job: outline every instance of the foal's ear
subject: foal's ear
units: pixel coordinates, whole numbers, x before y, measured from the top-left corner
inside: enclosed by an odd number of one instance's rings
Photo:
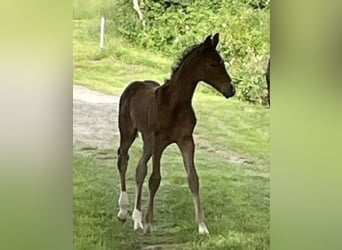
[[[205,49],[210,48],[212,46],[212,42],[211,35],[209,35],[209,37],[208,35],[202,44]]]
[[[215,48],[216,48],[217,45],[219,41],[219,33],[216,33],[213,37],[212,43],[212,47]]]

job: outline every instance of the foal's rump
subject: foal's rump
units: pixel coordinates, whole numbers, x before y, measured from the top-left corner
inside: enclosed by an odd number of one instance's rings
[[[120,98],[119,109],[119,128],[126,126],[132,126],[140,131],[147,129],[148,123],[148,118],[152,111],[155,101],[155,97],[154,93],[156,88],[160,86],[157,82],[150,80],[143,81],[135,81],[130,83],[126,88],[122,94]]]

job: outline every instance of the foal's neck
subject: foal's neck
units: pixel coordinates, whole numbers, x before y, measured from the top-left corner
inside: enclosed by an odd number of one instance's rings
[[[163,96],[169,101],[169,105],[173,108],[182,105],[191,105],[192,98],[195,90],[198,83],[198,79],[195,79],[195,75],[191,66],[191,64],[183,64],[180,68],[169,81],[168,83],[162,86]]]

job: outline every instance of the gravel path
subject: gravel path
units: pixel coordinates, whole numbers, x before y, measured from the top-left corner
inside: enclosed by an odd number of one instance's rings
[[[117,116],[119,104],[119,97],[117,96],[106,95],[95,91],[90,90],[84,87],[73,85],[73,141],[74,147],[80,147],[92,149],[109,149],[113,150],[118,145],[118,133]]]

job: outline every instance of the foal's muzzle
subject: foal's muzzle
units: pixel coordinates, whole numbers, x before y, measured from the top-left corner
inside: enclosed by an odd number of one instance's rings
[[[224,91],[223,95],[227,98],[233,97],[235,95],[236,91],[235,86],[233,82],[231,82],[226,91]]]

